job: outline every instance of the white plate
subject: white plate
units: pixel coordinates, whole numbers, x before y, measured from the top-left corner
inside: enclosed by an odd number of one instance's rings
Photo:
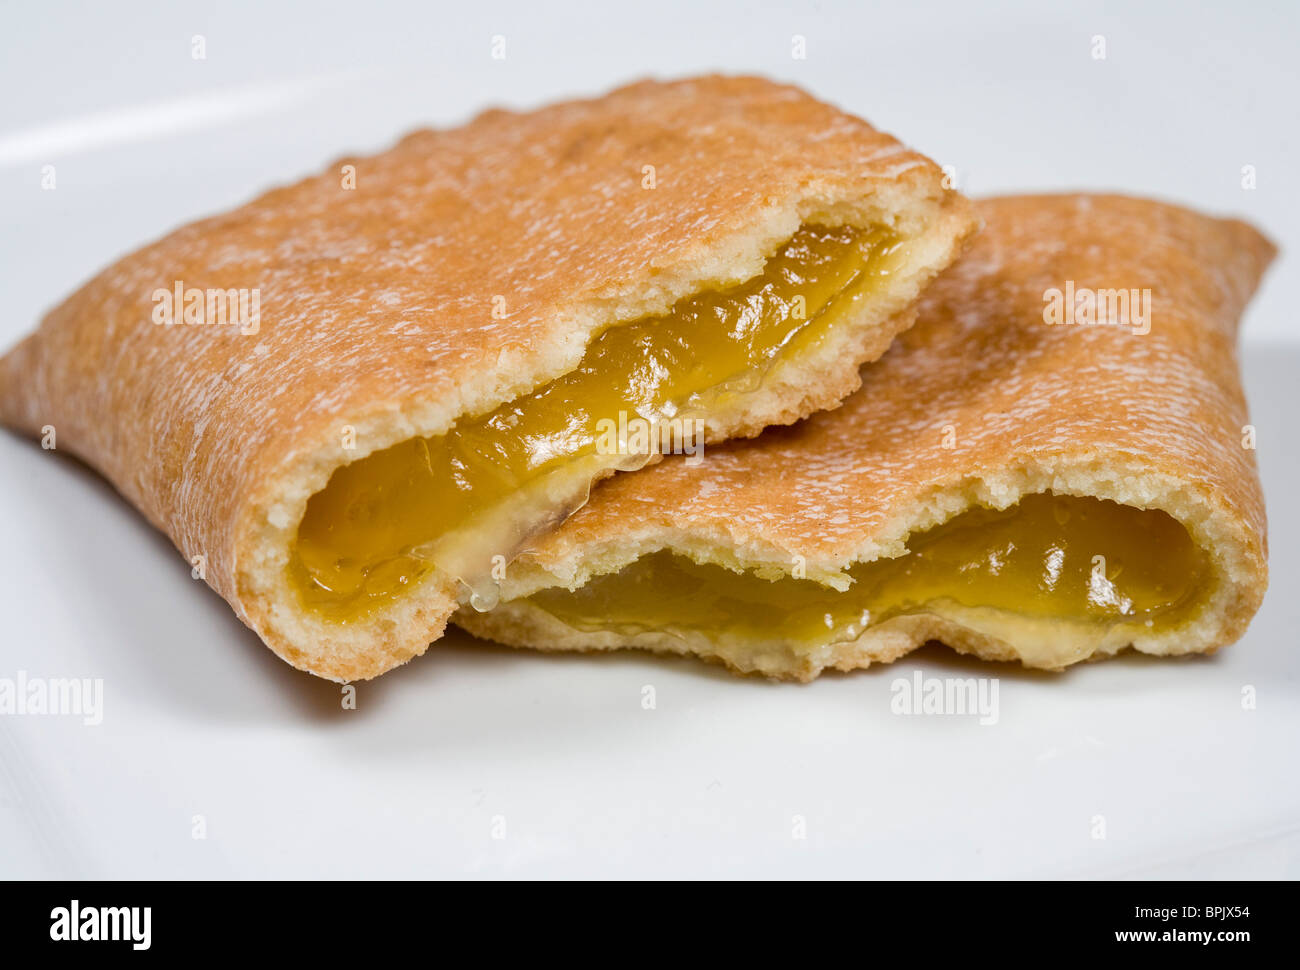
[[[794,687],[737,678],[697,663],[639,656],[541,656],[449,636],[424,658],[358,690],[356,711],[342,710],[340,689],[284,666],[190,572],[180,555],[105,484],[72,461],[0,434],[0,676],[103,678],[103,723],[91,727],[72,717],[0,716],[0,876],[673,876],[1300,876],[1300,683],[1297,679],[1300,460],[1294,428],[1300,355],[1284,294],[1296,292],[1296,273],[1283,261],[1249,315],[1246,369],[1271,517],[1272,591],[1245,639],[1216,658],[1164,663],[1132,657],[1049,676],[975,664],[933,647],[891,666]],[[696,4],[571,26],[523,7],[450,19],[423,4],[298,19],[254,5],[162,9],[133,23],[91,5],[0,29],[0,86],[25,93],[0,105],[0,265],[6,346],[81,279],[171,225],[236,202],[351,149],[377,148],[419,120],[452,121],[489,101],[533,102],[565,91],[596,90],[632,75],[724,67],[792,77],[956,164],[964,188],[1116,186],[1249,215],[1287,246],[1296,239],[1295,147],[1277,121],[1294,113],[1294,5],[1269,22],[1234,11],[1183,19],[1178,6],[1124,14],[1047,10],[1027,2],[990,23],[976,4],[935,11],[823,7],[797,16],[767,8],[696,13]],[[890,683],[919,671],[928,676],[999,677],[999,721],[891,714]],[[511,60],[488,59],[492,34],[508,34]],[[791,34],[809,36],[809,61],[789,60]],[[1091,35],[1109,36],[1108,61],[1088,57]],[[189,59],[190,36],[207,33],[208,60]],[[1241,190],[1238,169],[1258,165],[1259,189]],[[40,190],[41,165],[56,165],[57,189]],[[656,709],[643,709],[644,687],[655,688]]]

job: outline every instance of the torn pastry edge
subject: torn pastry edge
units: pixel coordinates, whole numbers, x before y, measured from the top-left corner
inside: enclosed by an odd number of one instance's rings
[[[1106,631],[1064,664],[1043,663],[1012,644],[945,617],[924,613],[896,617],[869,628],[853,639],[798,650],[783,642],[759,643],[744,637],[706,635],[691,631],[649,631],[635,635],[579,631],[523,598],[545,588],[579,589],[594,576],[617,572],[644,555],[665,551],[737,571],[760,569],[788,574],[799,551],[754,535],[731,534],[715,525],[668,528],[658,525],[593,544],[576,544],[552,559],[518,559],[503,585],[501,605],[486,614],[462,607],[452,621],[472,634],[510,645],[547,650],[597,651],[627,648],[694,656],[724,664],[734,672],[807,682],[829,668],[845,671],[891,662],[930,641],[941,641],[954,650],[992,661],[1017,661],[1027,667],[1058,671],[1073,663],[1112,656],[1128,648],[1158,657],[1211,652],[1239,640],[1262,601],[1267,583],[1266,536],[1253,534],[1223,495],[1156,468],[1134,455],[1095,453],[1085,458],[1066,454],[1035,456],[1002,473],[977,475],[929,489],[848,552],[836,558],[805,558],[806,576],[836,587],[850,565],[901,555],[909,536],[927,531],[976,506],[1006,509],[1028,495],[1043,492],[1110,500],[1137,508],[1163,510],[1181,523],[1212,566],[1205,594],[1180,623],[1161,632],[1137,635],[1122,625]]]
[[[444,435],[459,419],[485,413],[575,369],[591,340],[609,326],[665,312],[686,295],[747,280],[761,273],[765,262],[804,224],[888,226],[907,239],[912,262],[888,297],[877,296],[821,340],[815,352],[779,362],[741,409],[710,418],[707,441],[754,436],[769,426],[789,424],[841,402],[860,386],[860,365],[881,357],[895,337],[915,321],[915,304],[925,286],[957,257],[979,227],[969,200],[939,186],[937,177],[883,184],[867,182],[863,197],[831,197],[843,185],[812,186],[783,205],[771,205],[722,245],[700,245],[683,254],[674,270],[657,269],[653,286],[637,279],[559,312],[567,338],[524,359],[503,357],[497,369],[462,387],[459,398],[433,397],[382,403],[346,422],[355,429],[356,450],[344,452],[335,431],[321,432],[282,460],[243,505],[233,544],[234,605],[238,616],[282,659],[300,669],[340,682],[375,677],[421,654],[442,635],[463,594],[454,580],[434,571],[388,606],[357,621],[337,624],[302,606],[287,576],[292,546],[308,499],[325,486],[335,469],[412,437]]]

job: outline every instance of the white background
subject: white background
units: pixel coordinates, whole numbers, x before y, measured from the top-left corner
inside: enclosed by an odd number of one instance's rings
[[[747,70],[798,82],[958,169],[959,187],[972,194],[1055,189],[1122,190],[1249,217],[1284,249],[1244,323],[1244,357],[1270,511],[1273,589],[1245,640],[1216,658],[1168,663],[1131,658],[1051,676],[979,666],[932,647],[894,665],[801,687],[738,679],[700,664],[639,656],[555,657],[516,652],[453,635],[404,669],[359,687],[357,711],[341,711],[339,687],[293,671],[276,659],[111,488],[77,464],[0,433],[0,676],[103,677],[104,724],[90,728],[71,718],[0,716],[0,876],[984,876],[1300,876],[1300,663],[1295,652],[1300,545],[1295,387],[1300,341],[1284,300],[1296,291],[1300,4],[915,4],[646,3],[636,4],[347,3],[284,8],[261,2],[3,4],[0,25],[0,345],[15,342],[54,303],[115,258],[177,226],[319,169],[342,153],[379,151],[413,126],[454,124],[492,103],[526,106],[601,90],[640,76]],[[890,682],[919,670],[934,676],[999,676],[1000,721],[890,715]],[[807,37],[807,61],[790,59],[793,34]],[[492,35],[506,36],[506,61],[489,58]],[[42,166],[55,165],[57,189],[41,190]],[[1258,188],[1241,189],[1242,166],[1255,165]],[[1246,684],[1258,690],[1258,710],[1241,709]],[[191,59],[193,35],[205,36],[206,60]],[[642,710],[643,686],[654,685],[658,708]],[[207,839],[191,838],[195,815],[205,817]],[[1106,60],[1093,59],[1094,35],[1105,36]]]

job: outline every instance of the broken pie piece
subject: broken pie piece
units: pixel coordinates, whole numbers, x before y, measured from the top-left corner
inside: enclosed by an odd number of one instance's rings
[[[490,111],[456,130],[417,132],[377,157],[346,159],[315,178],[278,189],[233,212],[187,226],[107,269],[47,316],[39,330],[0,361],[0,419],[30,433],[53,425],[58,445],[99,469],[172,540],[274,651],[296,666],[339,681],[374,676],[424,651],[460,603],[491,606],[502,569],[524,544],[582,506],[595,480],[655,460],[671,426],[711,444],[836,405],[859,385],[858,365],[877,357],[914,317],[914,299],[976,228],[968,202],[948,190],[936,165],[866,124],[795,89],[756,78],[707,77],[671,83],[641,82],[594,100],[569,102],[526,113]],[[213,293],[255,296],[256,318],[234,328],[211,318]],[[630,419],[655,432],[647,435],[604,434]],[[158,312],[173,291],[178,307]]]
[[[926,291],[916,323],[878,363],[865,367],[863,387],[838,410],[707,452],[697,468],[673,457],[644,473],[605,485],[562,528],[536,541],[510,568],[498,608],[486,613],[462,608],[454,621],[477,635],[520,646],[585,650],[637,647],[711,658],[739,671],[806,681],[827,668],[846,670],[893,660],[932,639],[983,658],[1054,670],[1130,648],[1158,656],[1212,651],[1239,638],[1262,600],[1267,580],[1265,515],[1235,350],[1237,323],[1275,249],[1250,226],[1136,198],[1077,195],[1003,198],[976,204],[986,226],[967,254]]]

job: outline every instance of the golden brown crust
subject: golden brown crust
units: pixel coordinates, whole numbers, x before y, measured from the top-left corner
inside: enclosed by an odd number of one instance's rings
[[[967,202],[944,188],[936,165],[873,128],[793,88],[755,78],[707,77],[671,83],[640,82],[596,100],[570,102],[523,114],[491,110],[455,131],[419,131],[376,157],[343,160],[318,176],[271,192],[238,210],[193,224],[111,266],[47,316],[40,329],[0,362],[0,420],[27,431],[56,425],[59,445],[96,466],[189,557],[204,555],[208,581],[282,658],[337,680],[372,676],[425,650],[456,605],[455,591],[436,579],[372,622],[339,629],[301,615],[283,588],[287,550],[306,501],[336,467],[414,434],[441,434],[461,415],[481,413],[574,367],[590,337],[605,325],[664,310],[686,293],[750,277],[803,220],[891,223],[917,241],[913,265],[888,298],[827,344],[825,355],[788,367],[765,395],[710,427],[712,437],[741,435],[833,405],[857,385],[856,365],[881,353],[908,317],[904,308],[974,229]],[[260,290],[260,332],[248,336],[231,327],[154,325],[151,293],[179,281],[190,287]],[[342,449],[344,426],[356,429],[356,450]],[[493,319],[494,297],[504,298],[505,319]],[[655,188],[642,188],[648,166],[654,166]]]
[[[794,556],[805,557],[809,574],[833,583],[846,565],[901,553],[907,535],[934,526],[976,503],[1005,508],[1026,494],[1047,489],[1165,510],[1181,520],[1214,561],[1215,590],[1203,611],[1162,636],[1095,638],[1067,662],[1111,654],[1130,645],[1156,655],[1212,650],[1238,639],[1261,602],[1267,578],[1264,505],[1252,449],[1242,447],[1247,419],[1235,352],[1237,322],[1275,248],[1243,222],[1213,219],[1173,206],[1119,196],[1005,197],[976,204],[986,227],[969,252],[925,292],[918,320],[879,362],[864,369],[864,387],[840,408],[791,427],[712,450],[695,469],[671,458],[634,478],[610,481],[586,507],[517,562],[504,592],[513,601],[486,615],[461,610],[455,621],[477,634],[521,645],[595,650],[630,644],[615,634],[576,632],[520,599],[545,585],[575,587],[661,547],[733,568],[761,566],[788,572]],[[854,642],[798,655],[787,646],[645,633],[629,645],[711,655],[740,670],[807,680],[826,667],[852,668],[894,658],[933,638],[989,659],[1019,659],[1030,665],[1061,667],[1061,657],[1010,644],[938,617],[919,615],[876,626]],[[1152,290],[1151,332],[1142,335],[1120,326],[1047,325],[1044,293],[1071,280],[1077,287]]]

